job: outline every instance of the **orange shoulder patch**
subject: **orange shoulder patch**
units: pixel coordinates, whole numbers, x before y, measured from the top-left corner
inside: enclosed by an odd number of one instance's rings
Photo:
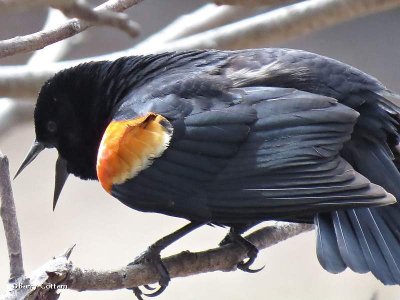
[[[98,152],[96,169],[98,178],[105,191],[110,192],[113,184],[120,184],[133,177],[146,168],[152,163],[152,159],[159,157],[167,149],[172,135],[173,129],[168,120],[162,116],[154,113],[149,113],[145,116],[130,120],[116,121],[112,121],[108,126],[102,138]]]

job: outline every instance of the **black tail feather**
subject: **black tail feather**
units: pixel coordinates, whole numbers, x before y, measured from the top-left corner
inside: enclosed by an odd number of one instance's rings
[[[339,272],[347,267],[356,272],[364,273],[369,271],[383,283],[389,285],[400,285],[400,204],[396,203],[389,206],[374,208],[362,208],[317,215],[315,222],[318,228],[317,252],[320,263],[327,270],[333,273]],[[353,166],[355,170],[363,175],[372,182],[380,186],[400,200],[400,162],[400,153],[397,148],[399,142],[398,133],[400,129],[399,123],[400,119],[400,96],[387,91],[375,95],[379,107],[366,105],[361,111],[360,122],[353,133],[352,140],[348,142],[340,154]],[[375,114],[376,118],[368,119]],[[379,123],[373,123],[376,119]],[[381,124],[380,128],[375,126]],[[340,264],[341,260],[345,266]],[[390,124],[394,126],[394,131]]]
[[[364,273],[368,272],[369,270],[367,262],[363,254],[362,248],[360,244],[357,239],[357,232],[352,228],[351,218],[346,212],[342,211],[337,211],[332,213],[332,217],[340,253],[347,266],[355,272]]]
[[[345,270],[347,266],[346,265],[341,257],[336,238],[333,225],[332,220],[328,214],[318,214],[315,219],[316,228],[317,236],[317,256],[320,263],[324,269],[332,273],[336,274],[341,272]]]
[[[398,251],[399,245],[389,245],[393,249],[388,250],[388,243],[384,240],[387,240],[390,233],[386,232],[383,234],[376,224],[376,218],[374,218],[370,209],[361,209],[348,212],[353,225],[357,232],[357,237],[362,249],[370,270],[379,280],[385,284],[391,285],[394,284],[400,284],[400,276],[395,277],[392,271],[392,261],[388,252]]]

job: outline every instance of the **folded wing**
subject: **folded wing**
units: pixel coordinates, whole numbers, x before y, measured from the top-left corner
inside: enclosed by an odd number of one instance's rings
[[[270,219],[296,220],[304,218],[310,221],[315,213],[357,207],[388,204],[394,202],[393,197],[358,173],[338,153],[350,138],[359,113],[331,98],[291,89],[258,87],[233,89],[224,94],[221,101],[196,95],[183,98],[173,95],[155,98],[147,103],[142,114],[152,112],[165,117],[171,122],[174,132],[168,148],[152,165],[124,183],[112,186],[112,194],[129,206],[146,211],[157,211],[194,220],[199,219],[221,224],[249,223]],[[123,116],[130,114],[124,111]]]

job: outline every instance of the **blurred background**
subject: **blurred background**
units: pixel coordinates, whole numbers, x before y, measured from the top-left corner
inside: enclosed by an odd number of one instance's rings
[[[71,258],[75,265],[85,268],[105,269],[123,266],[132,261],[154,241],[183,225],[185,221],[161,215],[140,213],[127,208],[103,191],[98,182],[86,182],[70,177],[61,195],[56,211],[52,212],[52,199],[54,183],[55,151],[48,150],[42,153],[13,183],[14,193],[22,239],[25,268],[28,273],[72,245],[77,244]],[[364,300],[371,299],[395,300],[400,299],[400,287],[385,287],[369,274],[360,275],[347,271],[339,275],[328,274],[320,267],[315,254],[315,242],[314,231],[296,237],[261,252],[256,262],[255,268],[265,265],[265,269],[256,274],[248,274],[240,271],[227,273],[217,272],[190,277],[173,279],[169,287],[157,300],[175,299],[198,300],[203,299],[320,299]],[[303,49],[332,57],[352,65],[378,78],[394,91],[400,92],[400,9],[357,19],[273,46]],[[84,40],[67,55],[66,59],[78,58],[106,53],[126,48],[165,26],[179,15],[189,12],[205,3],[205,1],[163,0],[145,1],[129,10],[129,15],[142,26],[142,34],[139,39],[133,41],[128,35],[113,28],[92,28],[84,33]],[[25,156],[34,138],[33,123],[20,124],[0,137],[0,150],[9,156],[11,173],[14,174]],[[40,30],[46,17],[46,9],[35,9],[30,11],[2,15],[0,19],[0,40],[34,32]],[[204,227],[189,235],[166,250],[162,255],[169,255],[185,249],[193,251],[215,247],[226,233],[225,229]],[[108,292],[88,292],[62,291],[61,299],[135,299],[133,293],[127,290]],[[0,294],[4,292],[8,276],[8,257],[3,234],[0,234]],[[30,55],[18,55],[0,60],[0,65],[25,63]]]

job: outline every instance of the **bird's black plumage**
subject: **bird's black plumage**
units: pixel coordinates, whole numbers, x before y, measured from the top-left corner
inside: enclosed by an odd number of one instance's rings
[[[322,266],[330,272],[341,272],[347,267],[362,273],[370,271],[385,284],[400,284],[400,208],[398,204],[388,205],[400,198],[400,175],[397,165],[397,152],[395,148],[399,139],[399,107],[390,99],[398,97],[389,91],[376,79],[356,69],[332,59],[303,51],[286,49],[261,49],[236,51],[196,51],[121,58],[113,62],[90,62],[58,73],[42,87],[35,111],[36,140],[48,147],[56,147],[61,157],[66,160],[68,172],[84,179],[97,179],[96,160],[103,133],[111,121],[123,121],[141,117],[150,112],[164,116],[173,127],[172,138],[166,151],[148,167],[132,178],[112,186],[111,194],[131,208],[145,211],[158,212],[191,220],[240,228],[270,219],[304,222],[314,222],[317,226],[317,254]]]

